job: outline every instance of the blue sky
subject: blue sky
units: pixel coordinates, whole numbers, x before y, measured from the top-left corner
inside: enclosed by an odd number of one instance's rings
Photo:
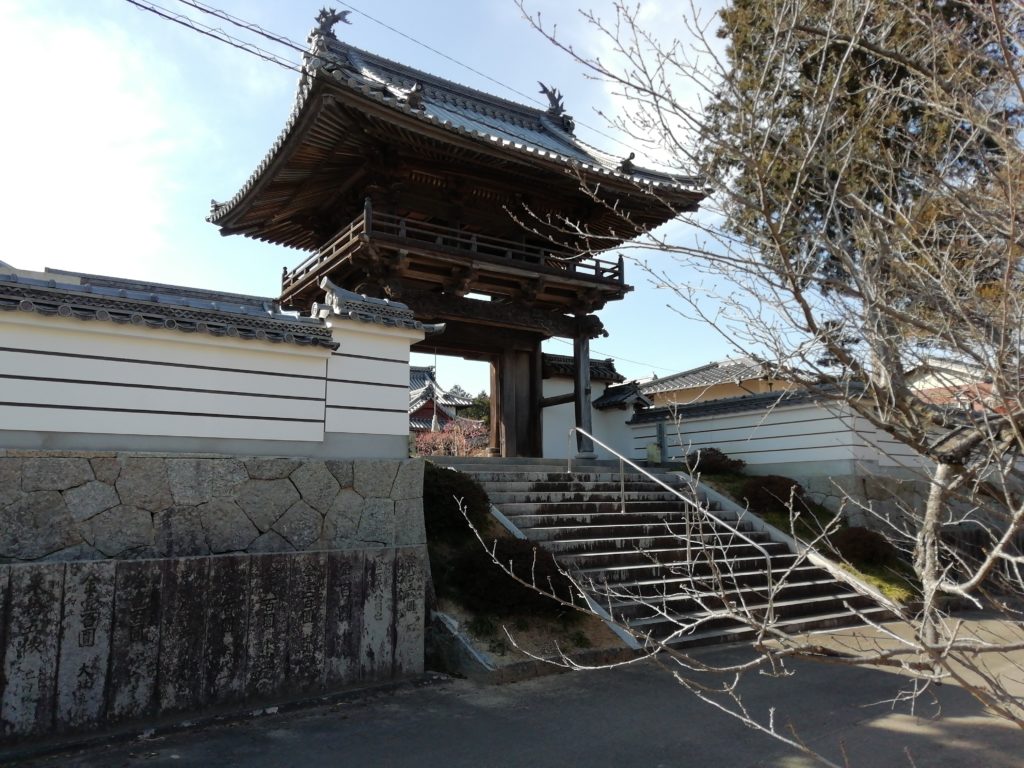
[[[52,267],[270,296],[277,294],[282,267],[300,262],[304,254],[235,236],[224,238],[205,219],[211,199],[227,200],[250,175],[280,131],[291,109],[297,74],[143,12],[123,0],[0,0],[0,61],[8,113],[0,125],[0,139],[5,148],[4,221],[0,259],[25,270]],[[575,119],[612,134],[596,111],[615,112],[615,99],[604,85],[586,78],[581,67],[531,29],[511,0],[446,0],[440,3],[404,0],[375,3],[359,0],[351,6],[539,101],[538,79],[560,89]],[[728,345],[710,329],[671,310],[672,295],[655,287],[639,268],[627,264],[627,279],[637,290],[599,313],[611,336],[593,342],[595,356],[616,358],[618,369],[629,377],[663,375],[728,355]],[[354,12],[351,26],[338,25],[337,33],[356,46],[518,102],[526,100]],[[208,0],[213,5],[304,45],[321,2]],[[597,56],[608,50],[565,0],[537,0],[531,4],[580,50]],[[438,357],[439,379],[444,386],[459,384],[473,393],[489,387],[486,365]],[[675,2],[645,3],[644,15],[666,38],[685,34]],[[622,156],[632,148],[578,125],[580,138]],[[173,0],[156,2],[241,36],[242,32]],[[295,61],[298,55],[260,39],[245,36]],[[551,340],[545,351],[571,353],[569,345]],[[609,2],[597,0],[587,6],[607,14]],[[673,279],[692,280],[690,272],[672,271]],[[433,364],[433,359],[419,356],[414,363]],[[681,228],[674,237],[693,238]]]

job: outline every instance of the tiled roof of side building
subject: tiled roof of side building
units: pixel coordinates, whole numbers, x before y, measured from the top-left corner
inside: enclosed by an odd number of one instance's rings
[[[40,314],[145,326],[156,329],[174,329],[190,333],[197,332],[248,339],[336,348],[331,331],[322,319],[281,312],[272,299],[135,281],[125,279],[51,270],[44,274],[15,271],[0,274],[0,309],[36,312]]]
[[[649,395],[663,392],[688,389],[698,387],[709,387],[726,383],[737,383],[753,379],[763,378],[771,375],[770,368],[763,362],[751,356],[712,362],[702,366],[646,382],[639,389],[644,394]]]
[[[790,390],[781,392],[773,392],[722,398],[694,403],[646,409],[636,413],[629,423],[635,424],[661,421],[667,419],[692,419],[707,416],[763,410],[778,407],[797,405],[814,402],[821,399],[821,395],[803,390]]]
[[[651,400],[641,393],[638,385],[634,381],[607,387],[602,395],[593,401],[592,406],[600,410],[636,403],[646,406],[652,405]]]

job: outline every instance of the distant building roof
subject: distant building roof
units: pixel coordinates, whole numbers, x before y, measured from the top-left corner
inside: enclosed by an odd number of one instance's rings
[[[336,348],[331,331],[321,319],[282,312],[272,299],[58,270],[36,273],[16,271],[0,273],[0,309],[26,311],[85,320],[96,320],[220,336]]]
[[[471,406],[474,401],[470,398],[465,398],[450,394],[437,383],[435,376],[435,370],[433,366],[410,366],[410,389],[409,414],[413,414],[425,405],[432,401],[436,403],[439,411],[444,413],[450,420],[456,417],[458,408]],[[410,419],[410,425],[412,429],[424,429],[429,430],[431,426],[431,420],[418,420]]]
[[[738,383],[749,380],[770,377],[771,372],[766,363],[752,357],[742,357],[712,362],[702,366],[648,381],[640,385],[640,391],[646,395],[695,388],[705,388],[726,383]]]
[[[575,364],[572,356],[543,353],[542,358],[543,378],[559,377],[564,378],[573,378],[575,374]],[[624,377],[616,371],[613,359],[609,358],[604,360],[590,360],[590,375],[591,381],[618,382],[626,381]]]

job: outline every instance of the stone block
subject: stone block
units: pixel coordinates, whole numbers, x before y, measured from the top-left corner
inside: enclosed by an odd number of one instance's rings
[[[326,618],[325,639],[325,678],[327,686],[338,686],[352,684],[360,679],[360,667],[364,594],[364,554],[362,550],[349,550],[327,552]]]
[[[422,498],[423,494],[424,463],[423,459],[409,459],[401,464],[397,472],[390,497],[396,500],[404,500]]]
[[[115,563],[111,561],[69,563],[65,569],[63,615],[60,626],[60,653],[57,682],[56,724],[57,730],[69,730],[101,723],[105,715],[108,662],[110,656],[115,584]]]
[[[423,673],[426,599],[425,591],[427,559],[424,546],[403,548],[396,550],[395,569],[395,629],[394,674],[398,676]]]
[[[215,554],[229,552],[245,551],[254,540],[260,535],[258,530],[235,502],[228,499],[216,499],[197,507],[202,526],[205,530],[210,550]]]
[[[56,705],[55,698],[64,568],[63,564],[12,565],[9,572],[9,595],[6,646],[3,662],[3,689],[0,695],[0,721],[3,737],[14,737],[45,733],[53,728]]]
[[[34,560],[79,543],[81,539],[76,530],[74,522],[59,491],[32,491],[0,511],[0,556],[20,560]]]
[[[15,501],[23,495],[21,488],[21,482],[23,459],[15,457],[0,457],[0,508]]]
[[[303,501],[313,508],[325,514],[331,507],[340,489],[339,483],[327,468],[322,461],[311,461],[303,462],[291,475],[290,479],[299,493]]]
[[[198,556],[209,554],[210,550],[199,512],[193,507],[172,507],[154,514],[153,521],[155,531],[154,546],[158,557]]]
[[[303,501],[298,501],[289,508],[274,525],[273,530],[285,538],[295,549],[300,550],[307,548],[320,538],[323,523],[323,519],[319,512]]]
[[[204,680],[206,701],[212,704],[227,703],[243,699],[245,694],[250,580],[250,556],[245,555],[211,557],[209,569],[209,580],[206,591],[206,627]]]
[[[115,457],[94,457],[89,460],[96,480],[113,486],[120,474],[121,468],[121,463],[119,459]]]
[[[388,547],[393,545],[395,540],[395,503],[389,499],[366,498],[356,535],[356,539],[368,545]]]
[[[322,687],[325,673],[325,631],[326,609],[327,559],[325,552],[312,553],[298,553],[290,557],[289,643],[288,664],[288,688],[294,692],[308,692],[318,690]]]
[[[41,458],[27,458],[23,460],[21,483],[22,490],[28,492],[50,490],[60,491],[79,486],[95,478],[88,459],[83,458],[57,457]]]
[[[85,521],[102,512],[120,504],[120,500],[113,486],[106,483],[94,480],[63,492],[63,497],[69,511],[74,519],[79,522]]]
[[[155,512],[171,507],[174,503],[167,477],[166,460],[158,457],[129,457],[124,460],[122,468],[115,485],[122,504],[128,505]]]
[[[353,486],[355,491],[365,498],[375,497],[382,498],[390,498],[394,483],[401,461],[397,460],[373,459],[364,459],[354,461],[354,479]]]
[[[246,688],[250,696],[264,697],[276,694],[283,689],[287,667],[288,639],[288,620],[290,592],[290,554],[266,554],[252,557],[250,568],[250,590],[247,645],[248,659]]]
[[[324,462],[327,469],[334,477],[341,488],[351,488],[354,482],[354,462],[350,460],[346,461],[340,460],[328,460]]]
[[[244,465],[249,477],[255,480],[273,480],[287,478],[300,464],[301,460],[281,458],[253,458],[245,461]]]
[[[404,499],[395,501],[395,546],[417,545],[426,543],[426,537],[423,502],[422,498]]]
[[[333,505],[325,517],[322,540],[325,545],[329,547],[345,546],[355,540],[363,510],[365,502],[362,496],[350,489],[343,489],[337,496]]]
[[[117,561],[115,576],[115,599],[110,669],[108,680],[108,720],[115,721],[151,715],[156,712],[156,690],[160,641],[160,602],[161,576],[160,561]]]
[[[191,458],[167,458],[166,463],[167,478],[174,505],[195,506],[220,498],[234,498],[240,485],[250,478],[242,461],[235,459]]]
[[[209,558],[178,558],[161,561],[160,632],[161,639],[158,671],[158,708],[161,713],[197,709],[201,703],[205,686],[201,668],[204,651],[206,632],[205,588],[208,582]]]
[[[282,553],[295,551],[289,542],[280,535],[274,531],[269,531],[261,535],[252,542],[248,548],[248,552],[255,554],[258,553]]]
[[[237,500],[240,507],[261,532],[269,531],[274,524],[295,502],[300,500],[300,495],[289,479],[278,479],[276,480],[249,480],[239,490]]]
[[[128,551],[151,546],[154,542],[154,529],[151,514],[144,510],[129,506],[117,506],[98,514],[83,523],[81,529],[86,541],[107,556],[114,557]]]
[[[63,562],[103,560],[107,557],[101,552],[85,543],[81,543],[76,545],[57,551],[40,559],[39,562]]]
[[[359,655],[360,679],[371,681],[384,680],[391,678],[394,660],[394,595],[395,551],[391,549],[366,550],[364,562],[364,591],[362,607],[363,616]]]

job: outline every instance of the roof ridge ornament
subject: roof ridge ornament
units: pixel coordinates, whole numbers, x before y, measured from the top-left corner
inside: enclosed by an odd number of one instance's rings
[[[338,39],[333,30],[333,28],[339,21],[347,24],[351,24],[347,17],[351,14],[351,10],[338,11],[334,8],[329,8],[325,7],[320,9],[315,20],[318,25],[313,34],[321,35],[327,38],[336,40]]]
[[[562,95],[557,88],[550,88],[542,82],[537,81],[541,88],[540,92],[548,98],[549,104],[547,111],[547,115],[556,121],[561,128],[566,132],[570,134],[574,134],[575,122],[573,117],[566,112]]]

